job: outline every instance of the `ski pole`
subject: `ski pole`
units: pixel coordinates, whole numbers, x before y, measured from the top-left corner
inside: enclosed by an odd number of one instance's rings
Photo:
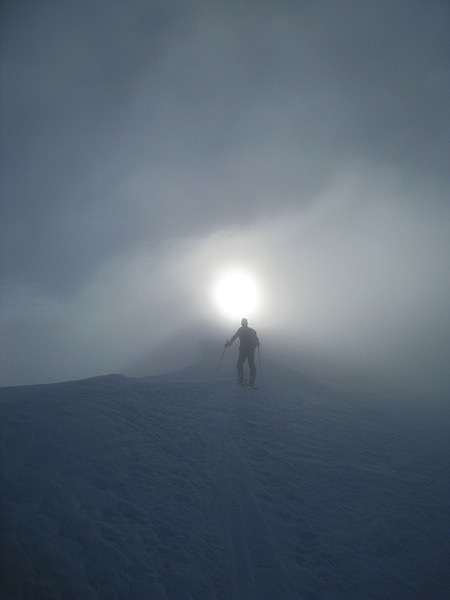
[[[263,375],[261,364],[260,350],[259,346],[257,347],[258,351],[258,357],[259,367],[261,379],[261,387],[263,387],[264,386]]]
[[[213,380],[216,376],[218,371],[223,358],[226,350],[227,346],[225,346],[220,359],[218,365],[214,374]]]

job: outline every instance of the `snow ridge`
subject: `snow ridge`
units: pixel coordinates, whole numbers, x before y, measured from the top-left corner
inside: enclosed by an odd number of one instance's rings
[[[208,372],[193,368],[167,376],[134,379],[114,375],[58,384],[0,389],[2,505],[1,597],[5,599],[32,598],[100,600],[129,599],[178,600],[309,600],[448,599],[450,588],[447,559],[450,554],[449,474],[450,440],[444,415],[430,415],[418,409],[402,410],[339,394],[272,366],[265,376],[265,386],[254,392],[236,385],[233,371],[223,370],[214,382]]]

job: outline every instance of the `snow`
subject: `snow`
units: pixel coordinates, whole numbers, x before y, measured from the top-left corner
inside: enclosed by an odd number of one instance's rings
[[[274,365],[266,366],[264,385],[257,390],[237,386],[233,370],[221,369],[215,381],[209,368],[193,367],[172,375],[130,379],[118,374],[65,383],[0,389],[2,506],[1,597],[5,600],[29,599],[100,600],[128,599],[163,600],[441,600],[450,598],[450,457],[449,408],[445,405],[432,407],[334,391]]]

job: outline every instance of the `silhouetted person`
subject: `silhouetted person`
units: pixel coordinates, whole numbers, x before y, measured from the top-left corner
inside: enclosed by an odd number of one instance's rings
[[[246,359],[248,362],[250,373],[249,385],[253,385],[256,377],[256,367],[254,358],[255,350],[260,344],[256,331],[248,326],[248,320],[244,317],[241,321],[241,326],[232,337],[232,338],[225,343],[225,347],[231,346],[236,339],[239,338],[240,344],[237,366],[238,378],[239,383],[243,384],[243,366]]]

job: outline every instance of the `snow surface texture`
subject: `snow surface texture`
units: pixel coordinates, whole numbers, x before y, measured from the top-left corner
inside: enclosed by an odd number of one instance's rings
[[[364,397],[352,398],[308,383],[299,376],[271,367],[265,374],[264,386],[257,391],[236,385],[234,372],[221,371],[215,381],[192,368],[171,376],[134,379],[114,375],[67,383],[1,389],[2,448],[2,508],[1,599],[152,600],[438,600],[450,598],[450,452],[448,412],[376,402]]]

